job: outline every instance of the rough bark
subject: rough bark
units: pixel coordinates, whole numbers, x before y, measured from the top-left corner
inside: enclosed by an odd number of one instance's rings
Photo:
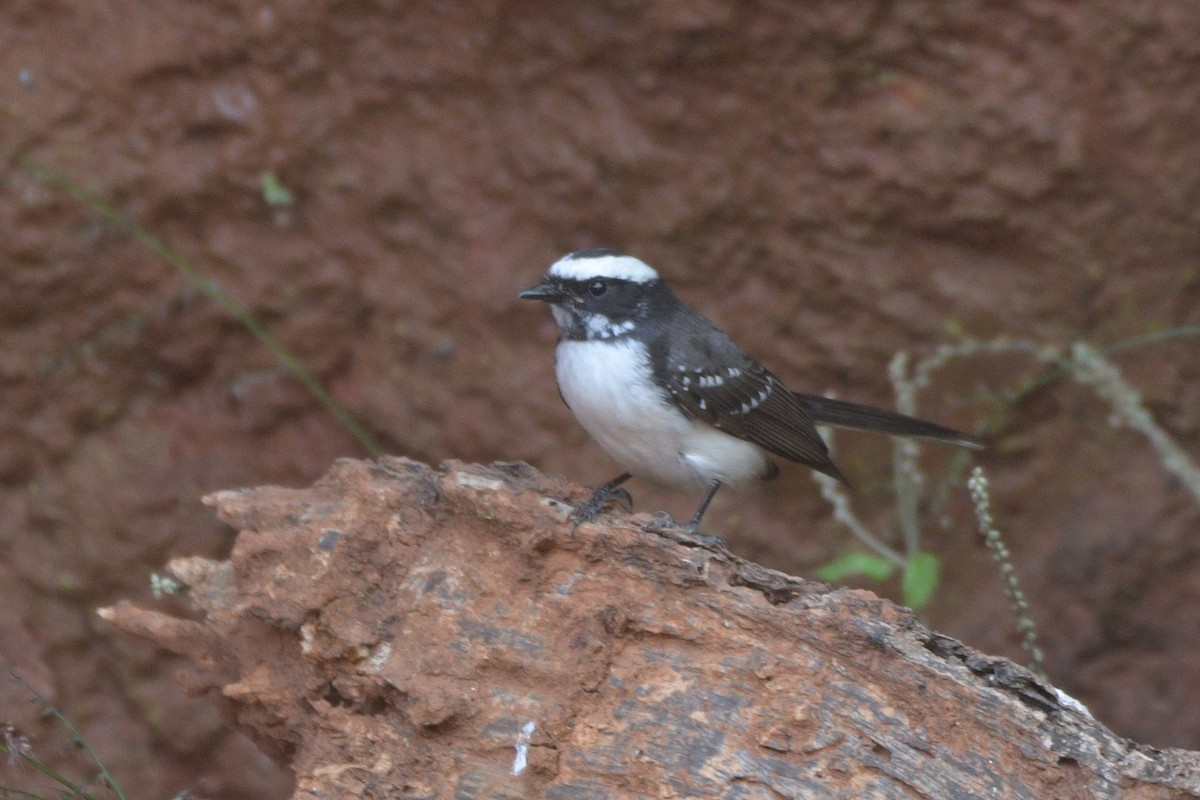
[[[449,462],[438,469],[392,457],[379,462],[341,461],[313,488],[222,491],[206,499],[240,534],[229,562],[180,558],[169,565],[203,618],[183,619],[125,604],[100,611],[113,624],[190,657],[192,689],[222,691],[243,730],[296,772],[296,797],[616,798],[655,797],[800,798],[1163,798],[1200,794],[1200,753],[1154,749],[1119,738],[1025,669],[926,630],[908,611],[864,591],[837,590],[765,569],[685,537],[643,532],[640,518],[615,516],[573,531],[566,514],[582,491],[519,464],[480,466]]]

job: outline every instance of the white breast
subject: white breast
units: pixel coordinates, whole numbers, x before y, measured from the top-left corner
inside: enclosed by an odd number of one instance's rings
[[[653,383],[648,355],[643,344],[629,337],[596,341],[561,340],[556,351],[556,368],[560,391],[577,419],[597,443],[621,466],[634,475],[677,489],[693,491],[705,488],[714,480],[733,485],[762,476],[768,466],[760,448],[684,416]]]

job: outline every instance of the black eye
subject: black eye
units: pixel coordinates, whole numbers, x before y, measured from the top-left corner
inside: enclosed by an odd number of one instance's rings
[[[606,282],[598,279],[591,282],[588,286],[588,291],[591,296],[597,298],[602,296],[608,291],[608,286]]]

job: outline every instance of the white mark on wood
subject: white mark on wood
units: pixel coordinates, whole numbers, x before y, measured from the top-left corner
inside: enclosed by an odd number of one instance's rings
[[[512,769],[512,775],[516,776],[522,774],[527,767],[527,760],[529,743],[536,726],[535,722],[531,720],[523,726],[520,733],[517,738],[515,746],[516,752]]]

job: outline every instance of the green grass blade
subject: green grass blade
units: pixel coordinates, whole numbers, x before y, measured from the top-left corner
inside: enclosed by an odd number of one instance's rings
[[[99,769],[101,778],[106,786],[110,788],[120,800],[126,800],[124,793],[96,752],[73,724],[56,708],[14,670],[10,670],[10,679],[26,690],[42,704],[67,730],[86,752]],[[23,763],[33,767],[70,790],[73,796],[81,797],[87,800],[95,800],[94,796],[33,757],[21,753],[19,755]],[[7,749],[3,744],[0,748]]]
[[[236,320],[275,355],[278,359],[330,413],[364,448],[373,457],[384,455],[384,450],[359,421],[334,398],[318,379],[281,343],[262,327],[250,312],[212,280],[193,267],[187,259],[160,239],[136,223],[99,195],[86,189],[67,175],[22,152],[8,150],[9,157],[19,165],[69,193],[95,210],[110,223],[128,231],[188,278],[211,300]]]

